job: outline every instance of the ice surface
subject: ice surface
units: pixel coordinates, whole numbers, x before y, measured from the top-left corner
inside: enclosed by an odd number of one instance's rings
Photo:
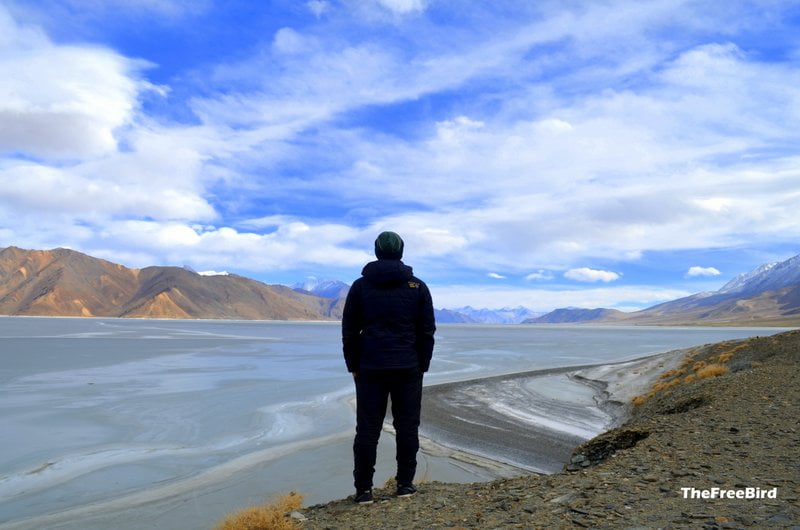
[[[0,318],[0,528],[138,528],[145,525],[170,527],[168,520],[193,527],[205,527],[242,503],[263,501],[268,495],[297,488],[315,503],[344,496],[351,490],[352,380],[343,365],[338,323],[305,323],[22,318]],[[763,330],[574,329],[521,326],[440,326],[431,374],[426,374],[426,384],[459,381],[546,368],[627,360],[641,355],[730,338],[764,334]],[[502,429],[518,431],[520,425],[541,425],[559,444],[579,440],[608,420],[593,402],[593,389],[555,375],[532,383],[521,379],[475,386],[456,401],[454,415],[473,422],[476,429],[498,428],[490,420],[504,417]],[[458,453],[457,443],[449,447],[426,443],[419,470],[430,480],[482,480],[504,473],[504,469]],[[379,481],[394,473],[391,439],[382,436]],[[505,450],[500,445],[482,448],[489,457]],[[472,414],[478,401],[489,419]],[[432,442],[453,442],[445,436]]]

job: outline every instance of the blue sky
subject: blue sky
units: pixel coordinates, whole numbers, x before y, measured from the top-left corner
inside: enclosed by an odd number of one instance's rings
[[[0,1],[0,245],[39,249],[68,247],[130,266],[187,265],[199,271],[229,271],[271,283],[292,284],[311,277],[352,281],[370,258],[375,235],[388,228],[406,239],[406,260],[431,287],[437,308],[524,306],[541,311],[567,306],[638,309],[700,291],[717,289],[738,273],[800,253],[800,5],[796,2],[597,1],[315,0],[310,1],[118,0]]]

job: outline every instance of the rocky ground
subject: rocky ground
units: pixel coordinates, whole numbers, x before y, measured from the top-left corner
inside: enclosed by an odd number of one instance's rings
[[[422,483],[415,497],[395,498],[391,487],[376,491],[376,503],[362,507],[347,499],[305,508],[292,517],[304,529],[563,528],[800,528],[800,425],[800,330],[767,337],[720,343],[690,351],[680,368],[666,372],[651,392],[638,399],[627,423],[578,447],[562,473],[548,476],[531,475],[485,483],[462,484]],[[682,488],[731,490],[746,493],[749,487],[762,494],[776,489],[777,498],[685,498]]]

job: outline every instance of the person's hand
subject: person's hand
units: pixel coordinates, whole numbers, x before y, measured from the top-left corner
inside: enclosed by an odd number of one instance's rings
[[[358,372],[351,372],[352,375],[354,379],[358,376]]]

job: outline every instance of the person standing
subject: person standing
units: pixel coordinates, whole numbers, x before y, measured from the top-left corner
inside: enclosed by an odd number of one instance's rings
[[[412,268],[401,262],[405,243],[397,233],[387,231],[380,234],[375,241],[376,260],[365,265],[361,277],[354,282],[347,296],[342,319],[342,338],[345,363],[355,382],[357,407],[356,432],[353,446],[355,502],[366,505],[373,502],[372,488],[378,441],[386,413],[388,401],[391,397],[393,424],[396,431],[397,495],[403,498],[417,493],[413,481],[416,472],[423,375],[429,368],[434,344],[435,322],[432,300],[427,284],[413,275]]]

